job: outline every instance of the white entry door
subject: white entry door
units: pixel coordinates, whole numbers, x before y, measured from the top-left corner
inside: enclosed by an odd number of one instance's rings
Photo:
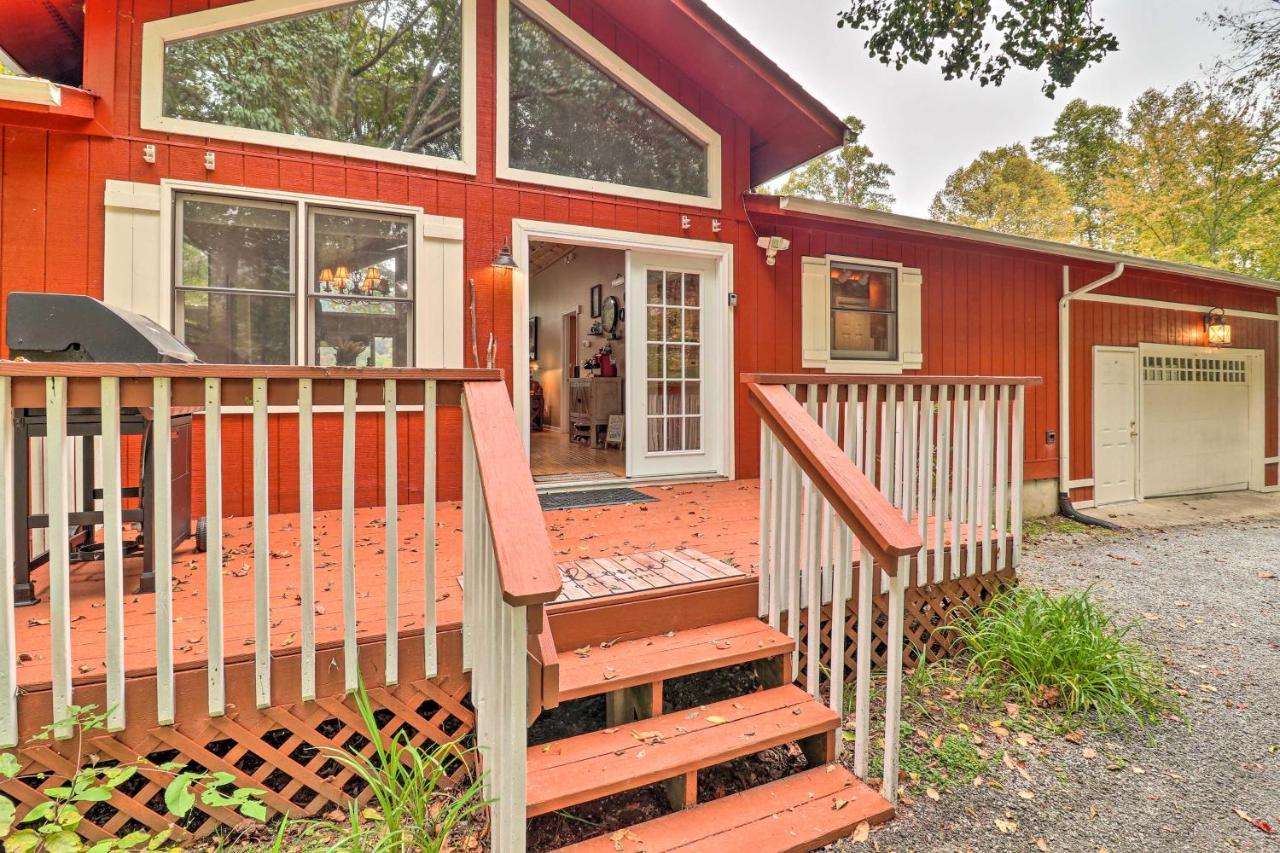
[[[629,251],[628,255],[626,315],[627,413],[627,473],[634,478],[723,473],[725,455],[725,375],[727,362],[726,331],[727,295],[716,262],[708,258]]]
[[[1096,505],[1136,500],[1138,496],[1136,487],[1138,414],[1137,373],[1137,350],[1098,347],[1094,351],[1094,403],[1093,407],[1094,461],[1094,495]]]

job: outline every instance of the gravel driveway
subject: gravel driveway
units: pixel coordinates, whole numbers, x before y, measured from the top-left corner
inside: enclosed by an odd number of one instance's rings
[[[1152,729],[1090,735],[1081,746],[1059,739],[1044,754],[1027,762],[1028,781],[1000,767],[987,778],[999,783],[945,794],[940,801],[918,799],[901,817],[860,844],[842,842],[830,850],[963,851],[1141,851],[1280,850],[1280,578],[1280,520],[1101,535],[1048,536],[1026,549],[1021,577],[1054,592],[1093,586],[1098,599],[1122,622],[1135,621],[1134,634],[1165,659],[1172,679],[1185,689],[1186,724],[1168,723]],[[1236,811],[1268,821],[1277,832],[1268,836]]]

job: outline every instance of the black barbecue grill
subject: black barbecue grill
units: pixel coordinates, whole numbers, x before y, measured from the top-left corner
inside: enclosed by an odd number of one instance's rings
[[[191,363],[199,361],[189,348],[151,320],[86,296],[16,292],[7,297],[6,334],[10,357],[42,362]],[[122,497],[137,499],[138,507],[123,511],[123,521],[140,524],[141,534],[125,546],[126,557],[140,554],[144,560],[139,592],[154,592],[154,551],[148,537],[156,511],[170,511],[174,548],[196,533],[198,549],[203,550],[203,519],[193,532],[191,514],[191,436],[192,410],[176,410],[170,419],[171,465],[171,508],[154,506],[153,432],[149,409],[123,408],[120,413],[121,435],[142,435],[140,486],[122,488]],[[14,438],[15,506],[24,510],[15,517],[15,605],[36,604],[30,573],[48,561],[50,553],[32,554],[30,531],[49,528],[48,515],[31,513],[31,439],[44,437],[48,428],[45,409],[14,409]],[[102,545],[97,540],[97,530],[104,522],[103,513],[95,508],[103,492],[95,483],[94,437],[102,434],[101,409],[73,408],[67,411],[67,436],[81,438],[82,455],[79,494],[80,510],[69,512],[70,540],[66,543],[49,543],[49,548],[67,547],[74,563],[101,559]]]

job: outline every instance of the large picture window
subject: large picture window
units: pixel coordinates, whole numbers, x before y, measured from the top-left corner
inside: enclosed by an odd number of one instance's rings
[[[498,177],[708,207],[720,205],[720,137],[716,132],[546,0],[499,0],[499,129]]]
[[[175,329],[202,360],[213,363],[289,364],[301,361],[318,366],[407,366],[413,364],[412,340],[415,285],[413,241],[414,220],[407,216],[309,205],[301,202],[283,203],[181,193],[175,197]],[[300,251],[306,254],[304,285],[299,285],[298,261]],[[305,356],[299,358],[299,340],[306,341]]]
[[[474,68],[467,58],[473,53],[471,0],[367,0],[322,6],[300,0],[254,0],[245,3],[148,23],[144,31],[143,127],[360,156],[360,147],[380,150],[362,155],[468,171],[473,157]]]

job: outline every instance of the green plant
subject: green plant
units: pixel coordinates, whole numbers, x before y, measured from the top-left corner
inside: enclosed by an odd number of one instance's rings
[[[84,745],[85,733],[106,728],[107,716],[94,706],[70,706],[68,718],[47,726],[31,737],[29,742],[50,741],[56,730],[74,728],[76,745],[73,767],[80,768],[63,784],[40,790],[45,797],[18,821],[14,802],[0,795],[0,836],[4,841],[4,853],[104,853],[128,850],[166,851],[182,849],[170,843],[172,828],[153,834],[142,829],[87,846],[77,832],[83,817],[79,806],[109,801],[117,789],[143,770],[173,776],[163,792],[166,810],[178,820],[188,815],[198,799],[207,806],[234,808],[247,817],[263,822],[268,814],[260,799],[262,789],[237,787],[232,773],[193,771],[182,762],[155,764],[141,758],[133,762],[107,765],[85,760]],[[0,776],[12,780],[20,774],[22,768],[15,754],[0,752]]]
[[[340,832],[341,838],[327,849],[369,853],[403,853],[410,851],[434,853],[445,849],[453,832],[467,819],[489,804],[482,797],[481,779],[475,778],[465,787],[452,788],[451,772],[466,763],[467,753],[456,742],[425,748],[414,746],[404,730],[385,738],[375,718],[367,693],[362,686],[356,694],[356,703],[373,746],[373,754],[327,749],[331,758],[351,771],[368,786],[373,798],[370,807],[349,806],[349,821],[341,827],[331,824],[327,828]]]
[[[1144,722],[1173,707],[1171,693],[1164,683],[1162,667],[1152,655],[1127,637],[1128,627],[1117,626],[1085,590],[1057,597],[1035,588],[1023,586],[996,597],[985,608],[962,616],[947,627],[961,636],[983,687],[1001,691],[1032,705],[1061,706],[1068,715],[1091,711],[1105,719],[1124,715]]]

